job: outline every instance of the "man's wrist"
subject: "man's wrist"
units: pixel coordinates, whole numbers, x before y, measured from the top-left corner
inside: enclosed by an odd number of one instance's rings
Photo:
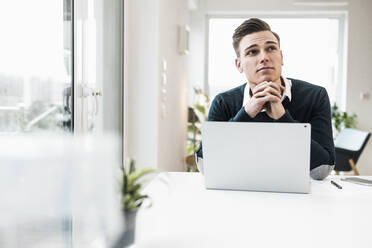
[[[256,118],[254,117],[259,113],[256,113],[249,108],[248,104],[247,103],[244,107],[244,109],[248,116],[252,118]]]
[[[283,117],[285,113],[285,109],[283,107],[279,109],[276,114],[275,114],[273,119],[277,120]]]
[[[281,103],[276,103],[275,105],[273,104],[270,105],[271,109],[270,113],[268,113],[271,118],[275,120],[277,120],[284,116],[285,112],[285,110]],[[276,104],[280,104],[280,106],[276,105]]]
[[[277,120],[283,117],[285,113],[284,107],[282,111],[281,112],[280,114],[279,112],[278,118],[275,119]]]

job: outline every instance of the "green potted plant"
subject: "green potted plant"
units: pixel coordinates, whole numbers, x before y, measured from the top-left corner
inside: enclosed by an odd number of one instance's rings
[[[357,128],[357,116],[355,113],[351,114],[340,110],[339,109],[335,102],[331,109],[332,122],[334,130],[334,137],[336,137],[340,131],[344,128]]]
[[[120,179],[121,183],[120,185],[121,199],[121,207],[125,220],[125,230],[123,234],[118,241],[113,247],[126,247],[131,245],[134,243],[136,218],[138,211],[144,202],[149,196],[141,193],[144,183],[143,179],[145,175],[154,172],[154,169],[150,168],[146,168],[141,170],[137,170],[135,164],[135,160],[131,159],[128,159],[126,164],[121,167],[122,174]]]
[[[195,154],[198,149],[199,144],[201,139],[201,123],[207,119],[210,104],[210,100],[207,94],[203,93],[201,89],[194,88],[194,92],[197,97],[197,101],[192,107],[188,107],[188,115],[187,138],[187,143],[186,166],[186,171],[191,172],[196,172],[198,171],[195,160]]]

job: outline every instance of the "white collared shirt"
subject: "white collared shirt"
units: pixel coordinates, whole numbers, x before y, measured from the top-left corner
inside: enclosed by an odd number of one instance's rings
[[[288,98],[290,102],[291,100],[291,90],[292,84],[291,80],[284,77],[284,76],[280,77],[282,78],[285,84],[285,89],[281,99],[282,102],[284,100],[287,95]],[[244,107],[249,101],[251,98],[250,90],[250,86],[249,82],[248,82],[245,87],[244,91],[243,104],[242,106]],[[264,111],[266,110],[261,110]]]

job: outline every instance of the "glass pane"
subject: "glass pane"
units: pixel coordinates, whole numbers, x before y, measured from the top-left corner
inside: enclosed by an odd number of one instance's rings
[[[0,133],[13,133],[43,131],[49,131],[58,132],[71,131],[72,123],[72,51],[72,9],[71,0],[51,0],[47,1],[41,0],[9,0],[0,2],[0,28],[1,32],[0,49]]]

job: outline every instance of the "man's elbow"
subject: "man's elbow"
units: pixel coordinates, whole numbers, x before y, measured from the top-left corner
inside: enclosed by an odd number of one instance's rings
[[[321,165],[319,166],[314,168],[310,171],[310,175],[312,179],[317,180],[324,180],[331,172],[334,168],[334,165]]]

